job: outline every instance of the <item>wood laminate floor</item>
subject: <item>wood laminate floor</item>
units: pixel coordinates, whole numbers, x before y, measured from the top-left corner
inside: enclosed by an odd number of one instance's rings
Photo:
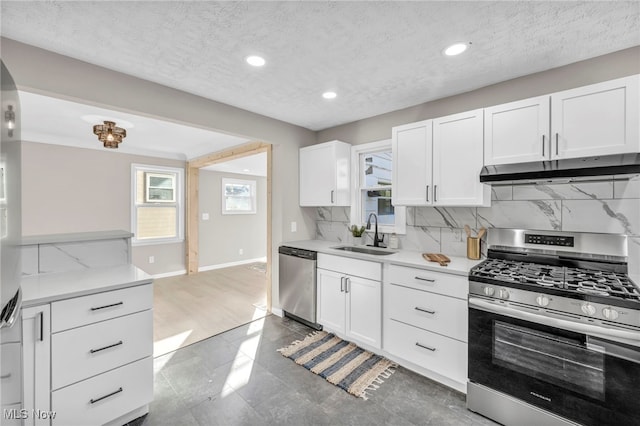
[[[257,263],[203,272],[193,275],[185,275],[156,279],[154,283],[154,357],[158,356],[218,334],[260,318],[266,317],[266,274],[261,268],[264,264]]]

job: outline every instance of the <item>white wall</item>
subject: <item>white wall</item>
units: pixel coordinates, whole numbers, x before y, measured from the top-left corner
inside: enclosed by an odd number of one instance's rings
[[[266,257],[267,235],[267,222],[266,177],[216,172],[200,169],[199,174],[199,254],[200,268]],[[256,214],[222,215],[222,206],[221,187],[223,178],[229,178],[256,181]],[[209,220],[202,220],[202,213],[209,213]],[[240,255],[239,250],[244,251]]]

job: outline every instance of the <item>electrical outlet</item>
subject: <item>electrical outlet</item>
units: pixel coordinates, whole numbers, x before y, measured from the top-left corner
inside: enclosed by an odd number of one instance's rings
[[[453,237],[455,241],[462,241],[462,230],[460,229],[453,229]]]
[[[293,221],[291,223],[291,232],[293,233],[297,232],[297,222]]]
[[[241,247],[238,251],[239,255],[243,255],[243,250]]]
[[[155,262],[155,257],[153,256],[149,256],[148,261],[151,265],[152,264]]]
[[[202,220],[205,221],[209,220],[209,213],[202,213]]]

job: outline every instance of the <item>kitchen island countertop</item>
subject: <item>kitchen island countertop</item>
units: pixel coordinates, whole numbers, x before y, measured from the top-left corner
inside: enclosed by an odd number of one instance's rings
[[[21,283],[23,294],[22,301],[23,307],[35,306],[65,299],[145,284],[151,283],[154,279],[142,270],[130,264],[110,267],[94,268],[64,272],[50,273],[23,277]]]
[[[471,268],[485,259],[477,260],[470,260],[465,257],[453,256],[448,256],[452,261],[446,266],[440,266],[438,263],[425,260],[422,256],[423,252],[419,251],[400,249],[396,249],[394,254],[386,255],[374,255],[338,250],[334,247],[347,246],[352,245],[333,241],[317,240],[299,240],[301,241],[284,242],[280,245],[313,251],[320,253],[390,264],[404,266],[421,268],[426,270],[430,270],[443,273],[467,276]]]

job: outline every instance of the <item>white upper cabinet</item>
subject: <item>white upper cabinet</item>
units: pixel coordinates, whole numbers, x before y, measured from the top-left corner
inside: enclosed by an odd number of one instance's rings
[[[469,206],[486,205],[490,203],[490,186],[480,183],[479,177],[483,164],[483,109],[476,110],[439,118],[433,120],[433,204],[449,206]]]
[[[324,143],[301,148],[299,152],[299,206],[350,206],[350,155],[351,145],[340,141],[332,141]]]
[[[431,169],[432,159],[432,120],[428,120],[395,127],[392,130],[393,173],[392,180],[393,184],[392,199],[393,205],[408,205],[415,206],[432,204],[432,173]]]
[[[484,110],[484,165],[494,165],[524,162],[541,161],[549,158],[550,152],[549,137],[550,100],[549,96],[541,96],[491,107]]]
[[[392,128],[393,172],[393,204],[412,206],[476,206],[490,204],[490,187],[479,182],[479,175],[483,165],[483,109],[400,126]]]
[[[551,134],[552,140],[551,159],[570,158],[636,152],[640,152],[640,112],[639,108],[640,86],[640,74],[628,77],[582,87],[557,93],[551,95]]]
[[[609,81],[538,97],[491,107],[485,109],[484,165],[493,165],[627,153],[640,152],[640,74],[628,77]]]

